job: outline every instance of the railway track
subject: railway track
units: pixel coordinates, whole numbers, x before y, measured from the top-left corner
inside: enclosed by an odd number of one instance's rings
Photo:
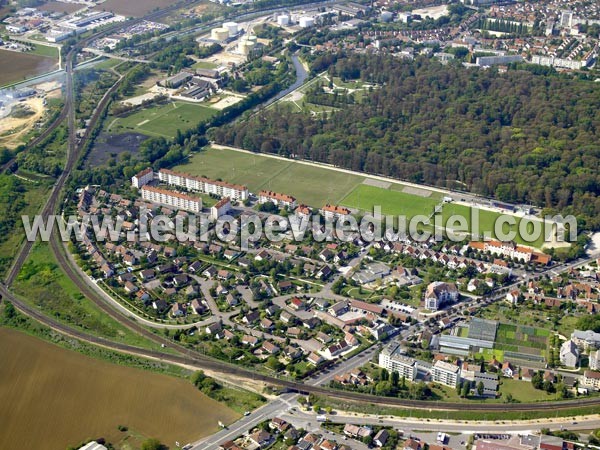
[[[600,398],[589,398],[556,402],[501,404],[485,404],[481,403],[465,404],[400,399],[336,390],[326,387],[312,386],[301,383],[283,380],[258,373],[198,354],[177,356],[158,351],[149,350],[111,341],[100,337],[90,335],[79,330],[74,329],[46,316],[32,307],[24,303],[12,294],[4,285],[0,284],[0,294],[4,299],[9,301],[22,313],[60,333],[73,338],[99,346],[137,356],[153,359],[172,364],[190,366],[241,377],[249,378],[291,391],[307,394],[315,394],[348,401],[406,408],[451,411],[462,411],[468,408],[472,411],[493,412],[505,412],[558,411],[587,406],[597,406],[600,412]],[[153,340],[173,346],[172,342],[151,333]],[[128,324],[135,328],[135,324]]]
[[[57,118],[44,133],[31,143],[30,147],[39,144],[67,119],[69,132],[67,159],[64,169],[54,186],[50,195],[41,212],[42,217],[46,218],[56,210],[57,202],[63,187],[72,170],[79,159],[82,146],[77,144],[75,136],[75,121],[73,103],[74,99],[73,84],[73,74],[75,57],[80,50],[94,40],[124,27],[146,20],[154,20],[182,6],[182,3],[178,2],[165,9],[154,12],[144,17],[117,24],[92,35],[81,41],[71,49],[65,58],[65,71],[66,75],[65,88],[65,103],[61,112]],[[25,241],[15,258],[13,263],[5,279],[5,283],[8,287],[13,283],[33,246],[33,242]],[[104,107],[109,100],[109,96],[105,95],[95,110],[81,143],[86,142],[95,126]],[[113,85],[109,91],[112,95],[122,78]],[[11,167],[14,163],[14,159],[4,165],[3,168]]]

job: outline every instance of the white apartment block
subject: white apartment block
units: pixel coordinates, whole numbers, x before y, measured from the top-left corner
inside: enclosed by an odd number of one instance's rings
[[[226,214],[232,209],[229,197],[225,197],[211,207],[210,217],[212,220],[216,220]]]
[[[347,216],[351,214],[351,211],[347,208],[336,205],[327,204],[322,208],[321,208],[320,212],[325,219],[334,220],[338,220]]]
[[[460,368],[456,365],[451,364],[443,361],[436,361],[432,368],[431,373],[433,382],[437,382],[444,385],[452,387],[456,387],[460,380]]]
[[[586,387],[596,390],[600,390],[600,372],[592,371],[588,370],[584,372],[583,381],[583,385]]]
[[[578,366],[579,360],[579,351],[576,345],[572,340],[568,340],[563,343],[560,348],[560,361],[562,365],[573,368]]]
[[[581,349],[585,351],[591,350],[600,349],[600,333],[596,333],[591,330],[582,331],[580,330],[575,330],[571,335],[571,340]]]
[[[199,198],[176,192],[149,186],[143,186],[141,190],[142,198],[153,203],[158,203],[174,207],[174,208],[197,213],[202,210],[202,200]]]
[[[153,180],[154,174],[153,170],[149,166],[149,168],[142,170],[138,174],[134,175],[131,179],[132,186],[139,189],[147,184]]]
[[[243,186],[216,180],[210,180],[210,179],[177,172],[167,169],[161,169],[158,174],[159,180],[164,183],[184,188],[188,190],[195,191],[207,194],[213,194],[222,197],[228,197],[235,200],[247,200],[249,193],[247,187]]]
[[[262,204],[266,203],[271,202],[280,207],[292,208],[296,208],[297,204],[296,198],[292,196],[271,191],[264,190],[259,192],[259,203]]]
[[[416,360],[400,354],[400,347],[398,343],[393,343],[381,350],[379,357],[379,366],[386,369],[390,372],[398,372],[400,377],[413,382],[417,376],[417,364]]]
[[[516,245],[513,241],[502,242],[493,240],[484,242],[484,251],[488,251],[493,254],[499,255],[512,258],[522,259],[526,262],[529,262],[532,258],[534,252],[532,248]]]

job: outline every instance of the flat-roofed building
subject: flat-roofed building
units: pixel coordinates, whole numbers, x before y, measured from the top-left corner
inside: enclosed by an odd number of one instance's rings
[[[432,381],[440,383],[451,387],[455,387],[460,380],[460,368],[456,365],[443,361],[436,361],[432,368],[431,373],[432,377]]]
[[[398,343],[394,342],[383,348],[379,355],[379,366],[391,372],[398,372],[400,377],[403,377],[409,381],[413,381],[416,379],[418,370],[417,367],[417,361],[414,359],[401,354],[401,349]]]
[[[595,351],[590,352],[589,357],[589,368],[593,370],[600,370],[600,363],[599,361],[600,351],[597,350]]]
[[[600,333],[595,333],[594,331],[590,330],[583,331],[579,330],[575,330],[571,335],[571,340],[580,348],[586,351],[593,349],[600,349]]]

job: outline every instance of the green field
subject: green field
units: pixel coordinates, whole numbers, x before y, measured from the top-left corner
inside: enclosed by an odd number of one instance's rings
[[[494,349],[481,349],[479,355],[483,355],[484,361],[488,362],[495,358],[497,361],[502,362],[504,361],[504,353],[502,350]]]
[[[511,379],[502,378],[499,390],[502,394],[502,398],[506,398],[507,394],[511,394],[514,399],[524,403],[530,402],[549,401],[560,399],[557,394],[548,394],[547,391],[535,389],[532,384],[528,382]]]
[[[339,204],[363,212],[373,212],[374,205],[379,205],[384,215],[404,215],[409,219],[417,215],[431,216],[436,205],[441,203],[442,193],[422,190],[422,195],[402,191],[408,188],[403,183],[390,183],[389,188],[363,184],[367,177],[356,174],[343,173],[324,167],[311,166],[291,160],[279,159],[263,155],[226,149],[207,148],[190,158],[188,162],[176,168],[176,170],[235,183],[247,185],[251,192],[257,193],[263,188],[296,196],[298,202],[315,207],[320,207],[327,203]],[[471,207],[452,203],[443,205],[440,221],[444,226],[451,215],[463,215],[470,227],[471,222]],[[494,222],[501,214],[486,210],[479,210],[480,232],[488,231],[493,232]],[[145,118],[142,111],[126,118],[131,128],[137,122],[139,132],[144,132],[153,122],[139,125]],[[539,247],[542,243],[543,237],[531,245]],[[520,219],[515,218],[518,225]],[[521,242],[517,236],[516,242]]]
[[[200,122],[209,118],[216,114],[217,110],[208,107],[203,105],[177,101],[175,102],[143,109],[126,116],[107,120],[110,125],[110,132],[127,131],[133,131],[152,136],[161,136],[169,138],[174,137],[178,129],[182,131],[191,128]]]
[[[58,58],[59,54],[58,56],[59,49],[55,47],[38,44],[35,44],[34,47],[29,53],[41,56],[49,57],[54,58]]]
[[[219,66],[218,65],[209,61],[199,61],[192,65],[192,68],[205,69],[215,69]]]
[[[106,70],[114,68],[119,65],[123,63],[124,61],[118,59],[114,59],[108,58],[94,65],[95,68],[101,70],[99,69],[104,69]]]
[[[191,158],[188,163],[177,167],[176,170],[212,178],[219,178],[229,182],[247,185],[250,191],[257,193],[262,189],[267,189],[292,195],[296,197],[299,203],[303,203],[315,207],[322,207],[326,202],[337,203],[349,192],[363,181],[364,177],[357,175],[352,175],[334,171],[324,168],[305,165],[289,160],[282,160],[244,152],[207,148]]]
[[[488,231],[492,233],[490,237],[496,237],[494,230],[494,225],[496,221],[502,214],[496,212],[453,203],[444,205],[442,212],[442,220],[445,225],[451,215],[457,215],[466,218],[469,229],[472,227],[472,217],[473,213],[479,216],[479,234]],[[518,228],[522,218],[515,217],[515,226],[512,227],[506,224],[503,225],[503,232],[507,233],[512,230],[517,231],[517,234],[514,240],[518,243],[531,246],[538,248],[542,246],[544,239],[542,235],[533,242],[527,242],[523,240],[518,232]]]
[[[373,207],[377,205],[381,206],[382,213],[388,215],[404,215],[410,218],[419,214],[428,216],[432,214],[436,205],[440,203],[440,198],[439,194],[434,194],[429,197],[425,197],[409,194],[396,190],[385,189],[378,187],[367,185],[359,185],[347,196],[341,202],[341,204],[350,208],[366,211],[373,211]]]

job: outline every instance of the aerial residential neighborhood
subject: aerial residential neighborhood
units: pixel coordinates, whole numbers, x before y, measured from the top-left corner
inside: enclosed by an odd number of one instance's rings
[[[349,1],[267,0],[0,0],[0,286],[0,449],[185,450],[571,450],[600,447],[600,138],[600,5],[596,1],[398,0]]]

